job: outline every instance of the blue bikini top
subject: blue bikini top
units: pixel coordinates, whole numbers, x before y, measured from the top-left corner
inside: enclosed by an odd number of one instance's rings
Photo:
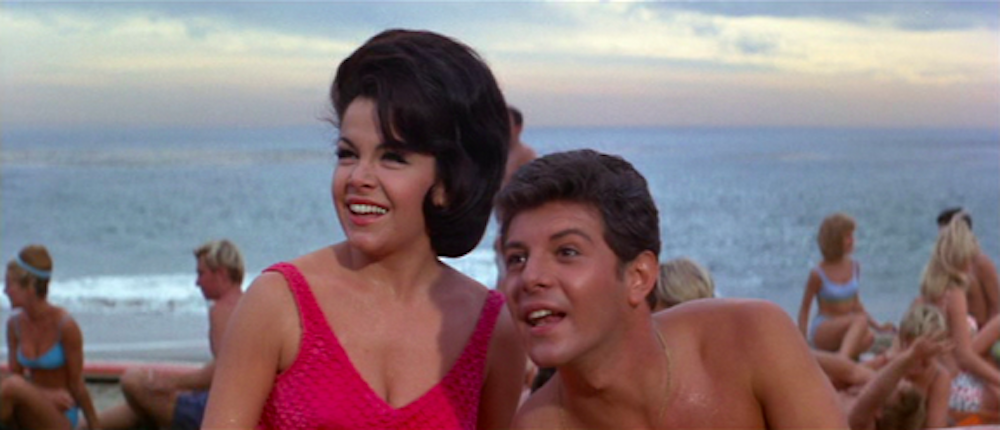
[[[826,301],[839,302],[852,300],[858,295],[859,283],[859,268],[857,262],[853,262],[853,276],[848,282],[841,284],[835,283],[830,280],[819,266],[815,268],[821,279],[822,284],[818,294],[819,299]]]
[[[64,315],[58,326],[58,333],[56,343],[46,352],[37,358],[33,359],[28,359],[23,353],[23,343],[17,352],[17,359],[20,364],[26,368],[33,369],[56,369],[65,366],[66,362],[65,352],[61,343],[61,339],[62,329],[68,319],[68,315]],[[15,334],[20,340],[20,317],[14,320],[15,328]]]

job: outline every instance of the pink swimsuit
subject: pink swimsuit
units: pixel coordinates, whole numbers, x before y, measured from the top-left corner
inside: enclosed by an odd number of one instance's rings
[[[297,303],[302,325],[302,338],[297,356],[292,364],[276,378],[273,388],[264,406],[259,428],[270,429],[470,429],[476,428],[480,396],[484,381],[486,359],[491,336],[503,303],[503,296],[495,291],[490,291],[473,334],[455,364],[440,382],[414,401],[398,409],[394,408],[372,390],[355,368],[325,318],[303,275],[291,264],[279,263],[266,270],[280,272],[287,281]]]

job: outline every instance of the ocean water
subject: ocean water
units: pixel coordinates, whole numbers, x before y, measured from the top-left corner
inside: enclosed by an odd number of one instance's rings
[[[312,127],[266,130],[88,130],[72,132],[4,130],[0,138],[0,257],[7,261],[26,243],[48,245],[56,264],[50,299],[77,314],[85,335],[88,355],[110,358],[200,358],[206,356],[206,304],[194,284],[193,248],[208,239],[226,237],[235,241],[244,252],[248,268],[247,284],[265,267],[344,239],[329,197],[335,130],[323,124]],[[862,266],[862,301],[880,320],[897,320],[918,291],[919,274],[928,257],[936,234],[935,216],[944,207],[963,206],[970,212],[984,252],[1000,262],[1000,130],[716,129],[653,129],[528,128],[522,138],[542,153],[589,147],[625,157],[646,176],[661,213],[662,260],[684,255],[696,259],[711,270],[721,296],[759,298],[774,301],[795,317],[809,269],[821,259],[814,238],[822,217],[837,211],[849,212],[859,223],[855,256]],[[497,276],[490,245],[497,228],[491,224],[481,245],[466,257],[446,261],[490,287]],[[9,303],[2,299],[2,316],[10,315]]]

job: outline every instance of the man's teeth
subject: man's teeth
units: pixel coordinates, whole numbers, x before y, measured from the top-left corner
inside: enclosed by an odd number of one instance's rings
[[[378,206],[366,204],[352,204],[348,206],[352,213],[363,214],[379,214],[379,215],[387,213],[387,210]]]
[[[554,313],[553,311],[545,309],[546,310],[537,310],[529,313],[528,318],[529,322],[535,323],[544,318],[553,315]]]

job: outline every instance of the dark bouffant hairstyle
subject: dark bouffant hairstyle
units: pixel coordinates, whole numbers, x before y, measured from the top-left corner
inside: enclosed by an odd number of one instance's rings
[[[513,106],[508,106],[509,112],[514,125],[519,127],[523,125],[523,115],[521,111],[517,108]]]
[[[330,97],[339,123],[351,102],[360,97],[372,99],[375,103],[382,134],[386,142],[416,152],[435,156],[437,179],[444,187],[447,203],[443,206],[434,205],[429,193],[425,197],[423,209],[432,246],[439,257],[459,257],[473,250],[483,236],[491,212],[493,199],[503,177],[509,142],[510,128],[506,102],[490,69],[474,50],[455,40],[432,32],[394,29],[382,32],[369,40],[340,64],[331,88]]]
[[[600,153],[589,149],[550,154],[534,160],[519,169],[497,197],[498,216],[501,228],[501,237],[505,239],[511,221],[518,213],[539,207],[548,202],[565,201],[587,205],[600,211],[604,228],[604,238],[619,260],[619,268],[632,261],[642,252],[648,250],[658,256],[661,247],[658,212],[645,179],[630,163],[619,157]]]

